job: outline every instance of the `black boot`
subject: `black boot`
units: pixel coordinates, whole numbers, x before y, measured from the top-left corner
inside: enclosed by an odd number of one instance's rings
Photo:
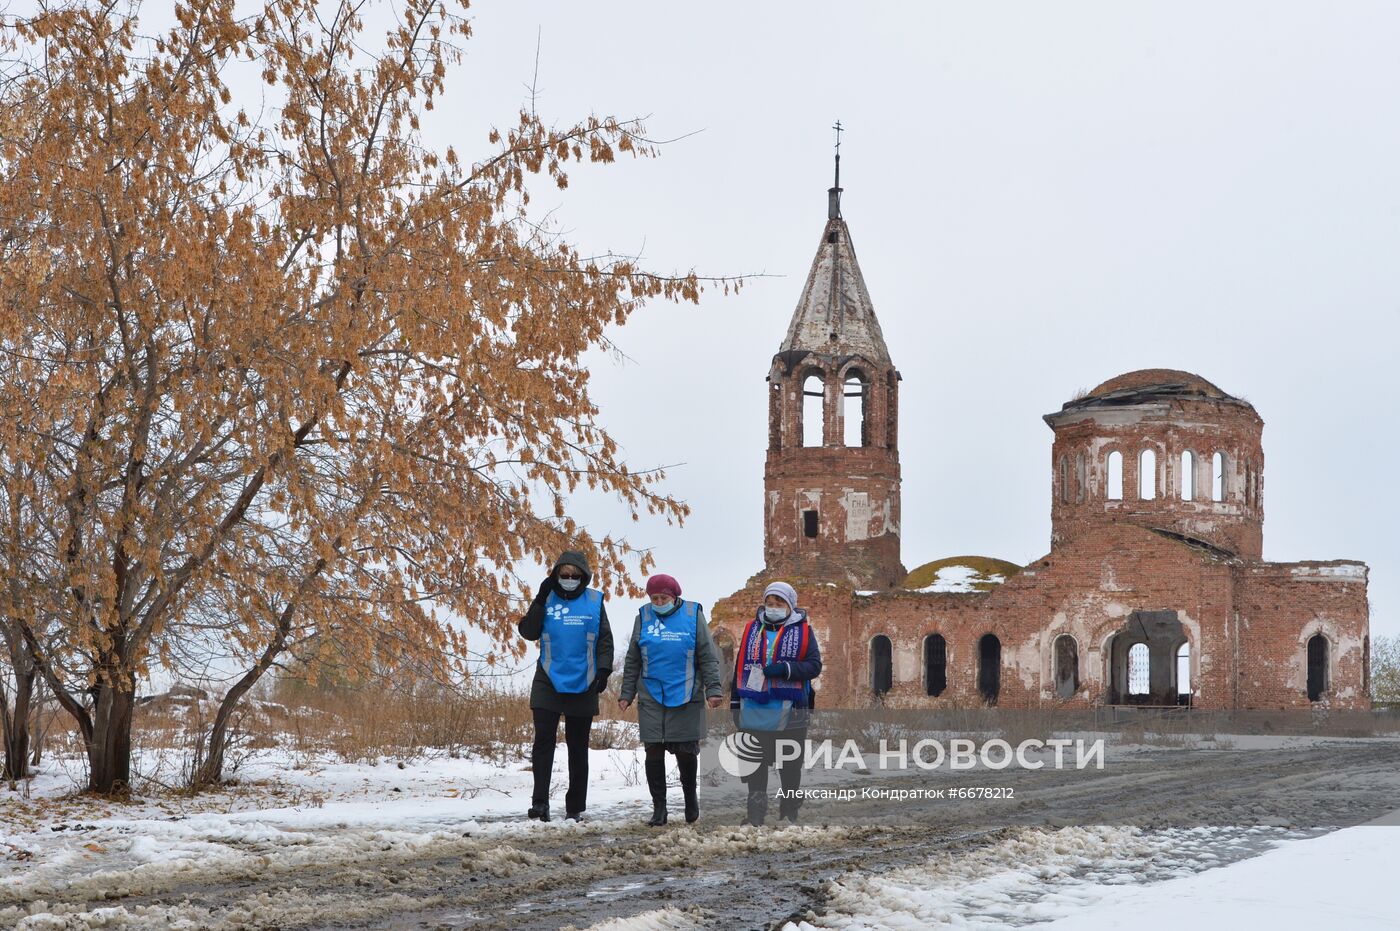
[[[532,803],[527,813],[528,818],[535,819],[545,822],[550,821],[550,815],[548,803]]]
[[[650,826],[661,826],[666,824],[667,820],[665,770],[664,757],[659,755],[654,756],[648,753],[645,764],[646,776],[654,807],[652,818],[646,823]]]
[[[747,816],[744,823],[755,826],[763,826],[766,819],[768,800],[766,789],[758,791],[749,790],[747,801]]]
[[[699,817],[700,812],[697,793],[697,775],[698,761],[695,754],[685,753],[679,753],[677,759],[681,784],[684,797],[684,811],[686,823],[694,823]]]

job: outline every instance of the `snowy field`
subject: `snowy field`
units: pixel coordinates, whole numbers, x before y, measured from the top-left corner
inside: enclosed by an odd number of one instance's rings
[[[473,916],[435,909],[437,924],[402,923],[392,916],[418,908],[412,888],[385,894],[375,883],[424,861],[469,863],[483,878],[513,881],[551,871],[551,858],[654,843],[693,883],[725,882],[725,867],[737,854],[761,865],[766,856],[853,847],[865,842],[843,827],[740,828],[707,820],[694,828],[674,823],[661,833],[638,827],[650,807],[638,749],[593,750],[588,821],[541,824],[522,819],[532,781],[526,762],[430,757],[363,765],[276,751],[257,751],[241,766],[239,786],[194,797],[169,792],[125,804],[74,797],[74,779],[58,766],[35,779],[26,793],[0,790],[0,929],[338,927],[345,925],[389,928],[470,926]],[[1004,829],[985,842],[878,871],[844,868],[824,881],[817,912],[782,923],[783,913],[752,916],[756,924],[776,919],[787,931],[929,928],[1233,929],[1238,927],[1375,929],[1400,927],[1400,901],[1391,885],[1400,856],[1400,818],[1393,825],[1354,827],[1328,833],[1268,825],[1151,829],[1119,826]],[[625,918],[608,919],[607,896],[627,893],[626,869],[618,876],[603,869],[582,888],[592,907],[578,927],[623,929],[711,927],[713,916],[686,904],[630,906]],[[361,897],[247,893],[280,878],[289,890],[310,872],[351,869],[367,889]],[[242,889],[236,906],[191,901],[188,889]],[[554,817],[561,817],[566,753],[556,757]],[[327,901],[343,901],[344,909],[327,925]]]

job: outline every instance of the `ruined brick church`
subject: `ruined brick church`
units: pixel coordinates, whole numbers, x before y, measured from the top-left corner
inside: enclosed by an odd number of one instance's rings
[[[977,558],[942,560],[907,573],[900,555],[899,375],[886,345],[841,211],[839,182],[829,193],[829,216],[794,314],[767,375],[769,431],[763,512],[765,566],[743,589],[713,606],[715,639],[729,658],[768,581],[781,578],[795,583],[820,638],[825,665],[818,704],[1028,708],[1142,705],[1232,709],[1368,708],[1369,618],[1366,564],[1342,560],[1278,563],[1263,560],[1263,421],[1252,405],[1194,374],[1166,369],[1135,371],[1110,379],[1044,417],[1053,434],[1049,465],[1052,529],[1049,553],[1024,566]]]

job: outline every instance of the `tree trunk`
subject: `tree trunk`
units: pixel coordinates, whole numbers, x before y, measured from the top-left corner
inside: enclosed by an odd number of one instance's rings
[[[227,726],[242,693],[235,696],[231,689],[223,698],[209,733],[204,741],[205,755],[192,777],[192,786],[197,787],[213,786],[221,783],[223,778],[222,770],[227,741]]]
[[[30,748],[30,721],[33,691],[37,671],[32,666],[27,669],[15,669],[16,686],[13,714],[6,703],[0,710],[0,729],[4,744],[4,763],[3,778],[7,780],[18,780],[26,778],[28,771]]]
[[[293,619],[302,593],[324,568],[327,561],[323,558],[318,560],[312,571],[301,583],[297,596],[290,600],[279,614],[275,633],[255,664],[229,689],[222,700],[206,744],[207,753],[191,780],[192,787],[219,785],[223,777],[222,769],[226,747],[228,722],[242,698],[273,664],[286,647]]]
[[[99,688],[93,716],[94,726],[87,747],[89,763],[89,791],[102,794],[117,794],[129,791],[130,783],[131,732],[134,707],[134,691],[106,685]]]

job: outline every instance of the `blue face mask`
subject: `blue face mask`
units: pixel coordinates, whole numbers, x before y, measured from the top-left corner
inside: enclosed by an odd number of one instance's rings
[[[673,600],[672,602],[662,607],[653,606],[653,611],[660,617],[666,617],[675,612],[678,606],[678,602]]]
[[[582,583],[582,579],[568,579],[560,578],[558,581],[559,587],[566,592],[572,592],[578,589]]]
[[[789,615],[789,611],[786,607],[778,608],[765,606],[764,611],[764,621],[770,624],[776,624],[785,620]]]

